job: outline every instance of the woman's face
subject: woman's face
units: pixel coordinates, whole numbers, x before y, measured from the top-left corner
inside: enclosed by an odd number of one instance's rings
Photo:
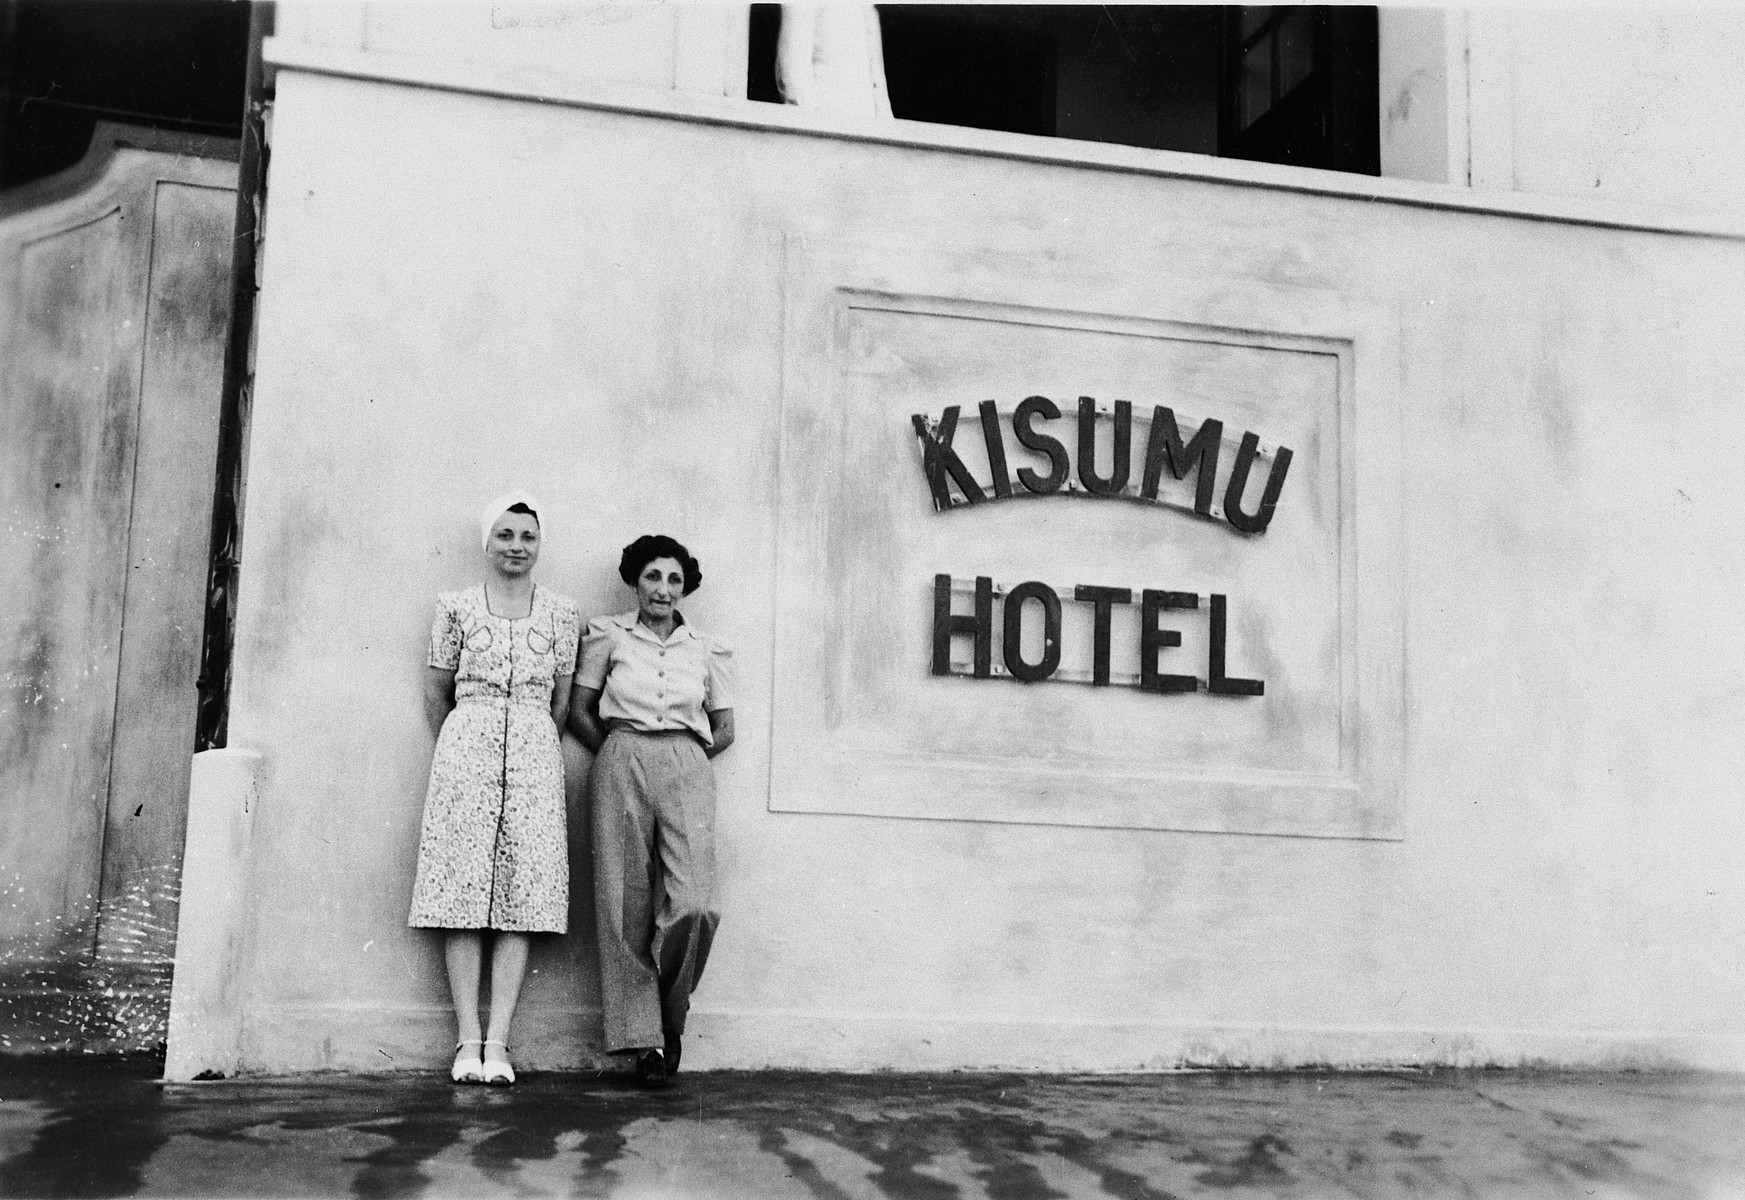
[[[663,623],[672,617],[678,601],[683,596],[685,578],[683,565],[676,558],[664,557],[652,560],[643,567],[638,577],[636,586],[640,615],[646,622]]]
[[[537,561],[540,547],[540,536],[538,522],[534,516],[524,513],[505,512],[492,526],[487,552],[490,563],[500,574],[513,577],[524,576],[531,572]]]

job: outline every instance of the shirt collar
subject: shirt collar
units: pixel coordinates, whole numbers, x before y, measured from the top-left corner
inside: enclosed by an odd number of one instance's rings
[[[633,635],[656,644],[668,644],[697,636],[686,623],[681,611],[674,610],[675,628],[666,643],[661,643],[657,635],[640,623],[638,610],[632,610],[609,619]]]

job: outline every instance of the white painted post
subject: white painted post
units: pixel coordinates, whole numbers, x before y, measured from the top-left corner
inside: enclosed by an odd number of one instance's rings
[[[249,907],[252,826],[259,799],[260,753],[244,749],[219,749],[194,754],[183,862],[181,894],[164,1078],[170,1081],[187,1081],[207,1072],[228,1076],[236,1071],[241,1053],[243,953]]]
[[[1437,8],[1385,7],[1378,11],[1378,49],[1381,174],[1386,177],[1465,183],[1465,25],[1458,20],[1450,30],[1450,12]],[[1456,126],[1451,90],[1459,87],[1458,130]],[[1450,64],[1458,59],[1458,73],[1451,73]],[[1455,165],[1456,145],[1461,160]]]
[[[892,115],[885,78],[881,31],[876,10],[870,5],[845,3],[837,4],[784,4],[777,48],[777,78],[785,103],[825,112],[834,117],[861,120],[889,119]]]

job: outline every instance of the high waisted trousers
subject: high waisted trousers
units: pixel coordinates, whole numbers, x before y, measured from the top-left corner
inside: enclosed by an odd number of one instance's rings
[[[699,741],[688,733],[647,733],[616,727],[608,735],[593,764],[590,781],[600,972],[606,1051],[611,1052],[662,1046],[665,1030],[683,1033],[692,993],[704,969],[719,917],[715,896],[715,790],[711,766]]]

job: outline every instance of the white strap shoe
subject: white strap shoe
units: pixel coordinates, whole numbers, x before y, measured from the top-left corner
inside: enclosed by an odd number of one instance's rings
[[[515,1072],[507,1061],[501,1062],[483,1062],[482,1067],[482,1081],[489,1085],[502,1086],[514,1084],[516,1080]],[[497,1046],[503,1049],[507,1058],[507,1044],[501,1040],[488,1039],[481,1043],[485,1046]]]
[[[451,1068],[451,1080],[456,1083],[480,1083],[485,1081],[484,1069],[480,1051],[469,1054],[458,1053]],[[485,1043],[475,1038],[456,1043],[456,1052],[462,1051],[471,1046],[482,1047]]]

